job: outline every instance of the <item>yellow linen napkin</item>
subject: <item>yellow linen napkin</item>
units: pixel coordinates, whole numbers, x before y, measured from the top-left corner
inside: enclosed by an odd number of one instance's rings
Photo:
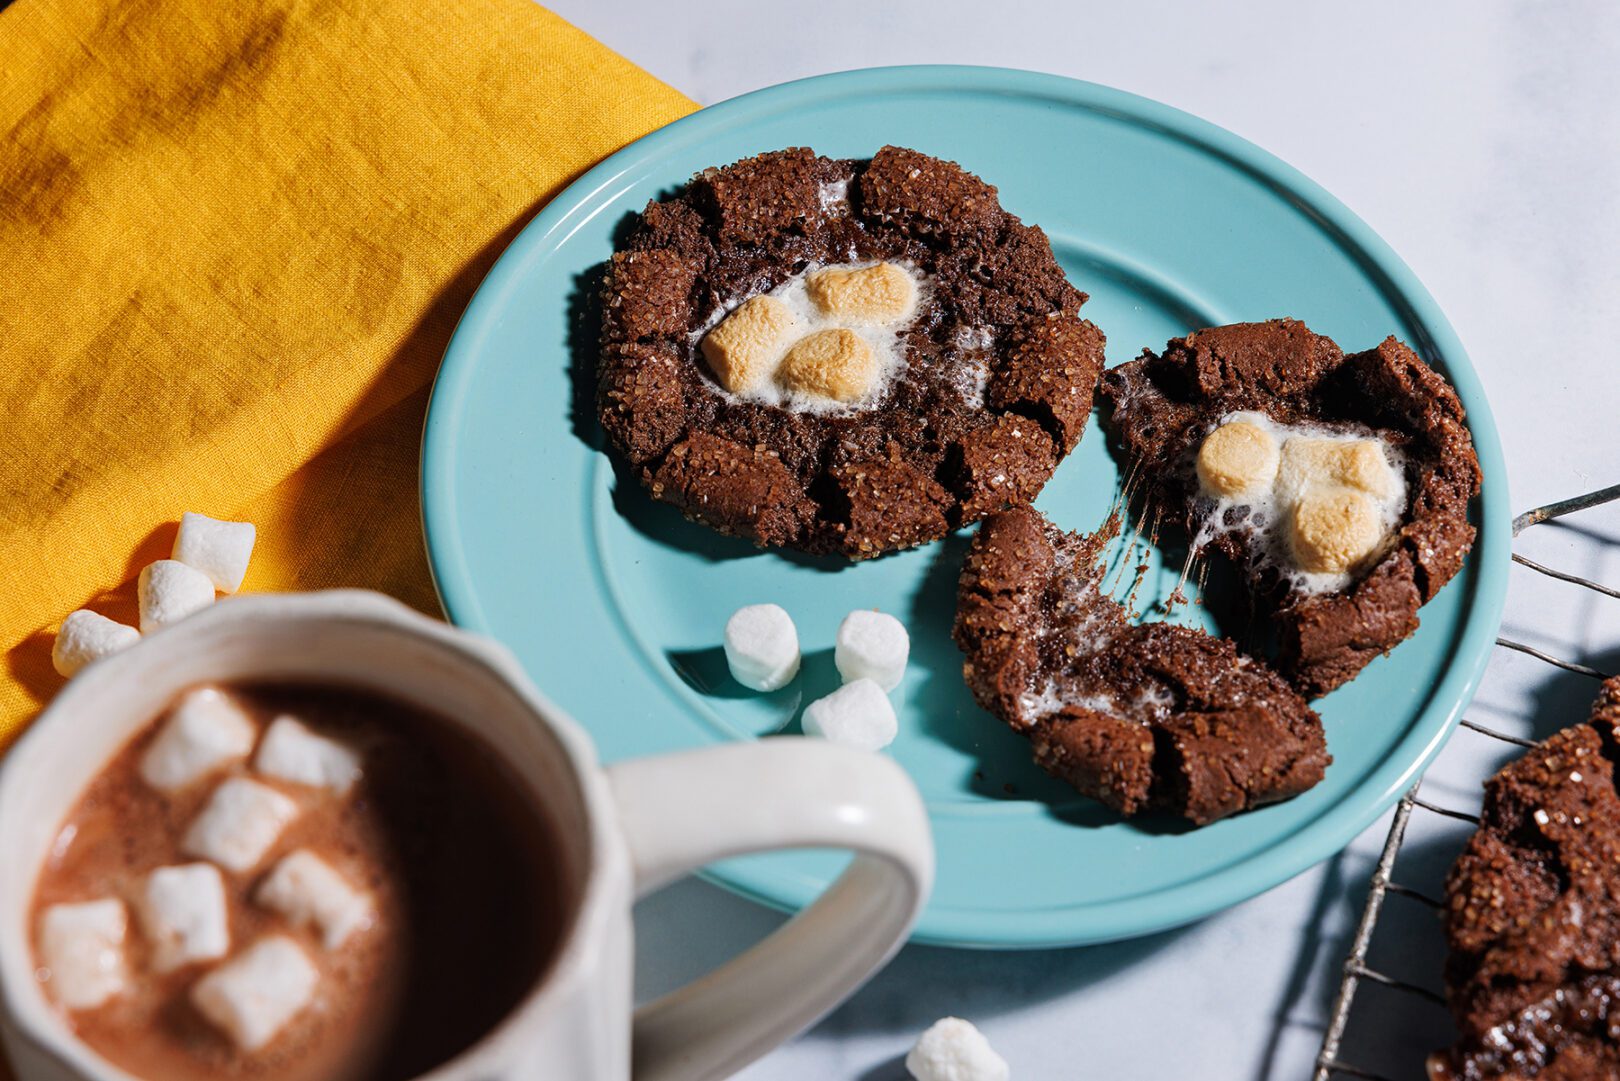
[[[134,623],[133,580],[143,564],[167,555],[182,510],[255,522],[260,530],[246,591],[372,586],[437,613],[418,530],[417,453],[428,388],[453,325],[492,259],[542,204],[600,157],[695,108],[690,101],[528,0],[23,0],[0,13],[0,642],[0,747],[61,685],[49,662],[55,624],[79,606]]]

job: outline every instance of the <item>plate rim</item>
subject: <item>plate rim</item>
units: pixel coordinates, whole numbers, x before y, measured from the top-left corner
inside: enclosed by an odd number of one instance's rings
[[[693,112],[625,146],[560,191],[516,236],[487,272],[457,323],[434,381],[424,422],[419,465],[421,518],[427,562],[448,621],[475,633],[491,634],[470,583],[454,505],[456,448],[462,405],[478,360],[478,346],[524,266],[554,234],[570,232],[599,212],[593,198],[635,169],[655,163],[669,147],[754,115],[792,111],[809,103],[858,94],[877,96],[926,90],[1053,100],[1137,123],[1204,149],[1267,183],[1332,233],[1335,243],[1381,281],[1384,296],[1404,306],[1411,321],[1426,330],[1465,406],[1484,480],[1479,498],[1479,528],[1468,571],[1475,577],[1462,632],[1449,646],[1451,661],[1418,718],[1362,784],[1273,845],[1208,874],[1122,905],[1115,901],[1048,908],[1010,919],[1006,911],[929,907],[912,933],[912,942],[982,948],[1049,948],[1112,941],[1155,933],[1207,917],[1273,888],[1342,851],[1396,802],[1444,747],[1482,680],[1504,612],[1511,538],[1511,512],[1500,437],[1479,376],[1457,332],[1416,274],[1372,228],[1326,189],[1267,150],[1209,121],[1146,97],[1066,76],[1007,68],[966,65],[905,65],[837,71],[762,88]],[[820,889],[777,873],[727,867],[699,872],[707,881],[781,911],[795,911],[814,898]]]

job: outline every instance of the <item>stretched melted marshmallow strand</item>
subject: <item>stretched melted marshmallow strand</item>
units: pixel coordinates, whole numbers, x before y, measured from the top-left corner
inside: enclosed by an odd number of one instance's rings
[[[182,841],[182,849],[186,854],[213,861],[228,870],[240,873],[250,871],[259,864],[284,829],[301,811],[296,802],[270,787],[245,778],[237,777],[224,781],[214,792],[205,808],[192,823]]]
[[[318,971],[300,947],[287,935],[273,935],[263,938],[195,983],[190,994],[193,1003],[203,1016],[232,1039],[243,1051],[253,1052],[265,1046],[312,1001],[319,978]]]
[[[182,516],[172,553],[172,558],[205,574],[220,592],[230,594],[239,590],[247,570],[256,536],[256,528],[250,523],[217,520],[194,512],[185,512]]]
[[[152,968],[159,973],[166,973],[193,963],[225,957],[230,945],[229,920],[223,879],[218,868],[207,862],[157,868],[148,875],[138,909],[142,930],[150,946]]]
[[[360,755],[345,744],[317,734],[293,717],[284,715],[275,719],[267,729],[254,761],[256,771],[266,776],[304,786],[326,788],[338,794],[347,793],[363,774]]]
[[[214,582],[204,573],[176,560],[159,560],[142,570],[137,583],[141,633],[148,634],[177,621],[213,603],[215,599]]]
[[[133,645],[141,637],[137,629],[117,622],[92,611],[81,609],[69,614],[62,623],[53,645],[52,659],[56,672],[65,677],[71,677],[91,662]]]
[[[127,928],[127,911],[120,900],[109,898],[94,901],[52,905],[41,914],[39,937],[40,959],[46,972],[45,981],[56,1001],[65,1009],[76,1011],[97,1008],[126,989],[128,978],[123,949]]]
[[[309,849],[298,849],[280,860],[266,877],[255,894],[258,903],[282,914],[291,926],[297,928],[312,924],[319,928],[326,949],[338,949],[352,934],[370,927],[374,918],[373,907],[367,894],[355,888],[336,870]]]
[[[255,724],[230,696],[215,688],[206,687],[192,691],[181,701],[142,757],[139,770],[144,781],[159,791],[175,792],[251,754],[258,733]]]

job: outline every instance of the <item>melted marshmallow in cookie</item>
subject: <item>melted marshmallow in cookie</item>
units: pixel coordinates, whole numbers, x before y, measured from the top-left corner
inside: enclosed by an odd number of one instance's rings
[[[915,267],[893,261],[810,267],[773,290],[716,313],[694,339],[709,371],[727,397],[806,412],[823,413],[868,408],[877,403],[905,364],[900,336],[917,312],[928,282]]]
[[[1254,564],[1274,568],[1296,589],[1310,594],[1343,589],[1385,549],[1400,523],[1408,502],[1402,450],[1378,433],[1337,430],[1318,424],[1283,424],[1260,412],[1237,412],[1223,416],[1198,447],[1194,463],[1204,514],[1192,546],[1197,551],[1224,533],[1248,534]]]

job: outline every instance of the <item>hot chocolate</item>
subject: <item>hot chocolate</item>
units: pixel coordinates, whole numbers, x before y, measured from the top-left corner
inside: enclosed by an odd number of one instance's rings
[[[126,746],[87,789],[64,823],[36,887],[34,922],[38,977],[82,1040],[131,1075],[171,1081],[237,1076],[265,1079],[404,1081],[446,1062],[492,1030],[540,978],[567,930],[572,884],[552,831],[494,752],[440,718],[374,693],[330,686],[257,684],[190,690]]]

